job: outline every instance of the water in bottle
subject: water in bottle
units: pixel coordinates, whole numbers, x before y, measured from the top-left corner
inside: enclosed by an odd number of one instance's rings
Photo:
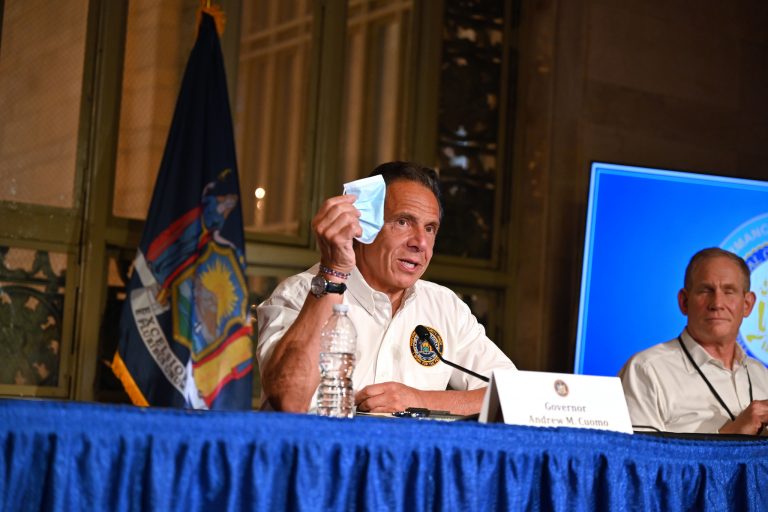
[[[344,304],[335,304],[332,315],[321,330],[320,351],[320,383],[317,406],[319,415],[338,417],[352,417],[354,410],[354,391],[352,381],[352,376],[355,366],[356,338],[357,334],[354,325],[348,315],[348,306]]]

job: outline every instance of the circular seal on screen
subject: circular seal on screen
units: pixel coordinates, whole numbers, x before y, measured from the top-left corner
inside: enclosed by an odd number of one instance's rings
[[[409,342],[411,353],[414,359],[421,365],[427,367],[431,367],[439,362],[437,355],[432,349],[427,341],[420,340],[415,330],[411,333]],[[443,341],[439,333],[432,327],[425,326],[429,333],[431,339],[438,351],[442,356],[444,346]]]
[[[737,340],[747,354],[768,365],[768,212],[748,220],[731,232],[719,246],[723,249],[735,253],[745,260],[751,272],[751,290],[756,294],[756,302],[751,315],[743,320]]]
[[[566,383],[562,379],[558,379],[554,381],[554,388],[557,394],[562,397],[566,397],[569,393],[569,389]]]

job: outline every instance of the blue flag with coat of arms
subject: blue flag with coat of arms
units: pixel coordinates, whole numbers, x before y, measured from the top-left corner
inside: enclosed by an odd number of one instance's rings
[[[188,60],[145,226],[137,253],[121,316],[119,345],[112,362],[113,369],[135,405],[214,409],[247,409],[251,407],[253,355],[245,279],[244,237],[235,149],[223,59],[214,19],[204,7],[195,45]]]

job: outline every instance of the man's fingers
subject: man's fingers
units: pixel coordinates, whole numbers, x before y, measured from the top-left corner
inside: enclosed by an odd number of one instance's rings
[[[315,233],[321,253],[321,261],[326,265],[340,271],[350,271],[355,264],[355,258],[353,250],[353,237],[362,235],[362,228],[359,221],[360,213],[353,205],[355,197],[350,195],[332,197],[325,201],[312,221],[312,227]]]
[[[331,207],[317,214],[313,220],[312,224],[313,228],[319,239],[328,243],[339,245],[350,242],[354,236],[359,236],[362,232],[362,228],[359,221],[360,213],[351,203],[341,203]]]
[[[347,204],[353,204],[357,197],[354,195],[349,194],[345,195],[342,195],[331,197],[324,201],[318,211],[318,215],[338,205]]]
[[[403,384],[394,382],[387,382],[367,386],[356,393],[356,403],[361,411],[378,412],[392,412],[405,410],[408,407],[416,407],[421,406],[420,402],[413,389]]]
[[[354,236],[358,236],[362,232],[362,228],[357,217],[353,214],[349,212],[341,212],[333,218],[326,218],[319,221],[315,229],[319,239],[323,240],[329,243],[340,245],[351,241]]]
[[[325,204],[312,220],[312,225],[316,232],[322,233],[335,226],[342,224],[359,223],[360,212],[350,202],[340,202],[331,205]]]
[[[751,406],[754,407],[754,412],[758,422],[761,424],[760,430],[764,429],[768,421],[768,400],[760,400],[752,402]]]
[[[387,409],[387,404],[389,400],[387,391],[389,387],[386,382],[378,384],[373,384],[365,387],[356,393],[355,400],[358,409],[369,412],[387,412],[390,410],[394,411],[396,409]]]
[[[380,383],[378,384],[373,384],[366,386],[358,391],[355,396],[355,401],[357,405],[372,397],[383,393],[386,389],[386,383],[382,384]]]
[[[392,397],[387,394],[380,394],[365,399],[357,404],[358,409],[364,412],[393,412],[406,409],[401,405]]]
[[[361,215],[359,212],[353,205],[356,196],[348,195],[331,197],[323,202],[323,203],[313,219],[312,223],[314,227],[316,221],[322,220],[328,217],[334,218],[338,216],[338,212],[343,211],[357,212],[357,216]]]

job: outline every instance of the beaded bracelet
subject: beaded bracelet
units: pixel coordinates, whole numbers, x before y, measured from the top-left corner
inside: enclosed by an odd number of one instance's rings
[[[320,272],[337,277],[343,279],[348,279],[352,273],[346,273],[342,272],[326,267],[321,264],[319,267]]]

